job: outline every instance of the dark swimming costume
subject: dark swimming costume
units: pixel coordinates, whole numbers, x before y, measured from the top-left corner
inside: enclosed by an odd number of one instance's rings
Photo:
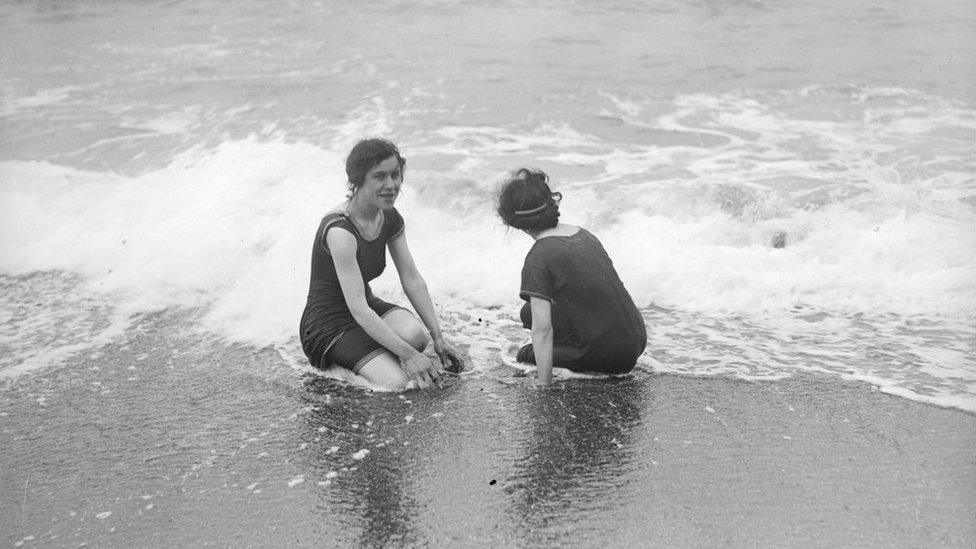
[[[520,297],[528,303],[532,296],[550,301],[552,313],[554,366],[577,371],[593,371],[611,373],[623,373],[632,369],[646,345],[647,334],[642,316],[619,278],[608,255],[597,238],[581,227],[578,232],[570,236],[549,236],[538,239],[526,257],[522,271]],[[525,328],[531,328],[531,312],[527,303],[520,312]],[[521,355],[529,358],[528,350]]]
[[[373,240],[366,240],[351,220],[343,213],[330,213],[321,220],[312,248],[311,276],[307,303],[300,322],[300,334],[303,350],[313,366],[323,368],[328,364],[324,358],[339,338],[348,331],[358,327],[347,306],[326,240],[327,231],[336,228],[348,231],[356,237],[357,243],[356,257],[363,279],[368,305],[381,316],[396,307],[373,296],[369,283],[384,271],[386,264],[386,250],[388,242],[402,233],[404,228],[403,218],[395,208],[383,212],[384,220],[379,236]],[[340,366],[353,370],[362,358],[348,352],[341,358]],[[358,352],[370,353],[377,347],[371,346],[357,346]]]
[[[357,325],[341,334],[328,349],[320,363],[321,365],[336,364],[341,365],[357,374],[364,365],[387,349],[370,336],[361,326]],[[374,297],[366,302],[379,317],[383,318],[389,313],[402,307],[389,303],[378,298]]]

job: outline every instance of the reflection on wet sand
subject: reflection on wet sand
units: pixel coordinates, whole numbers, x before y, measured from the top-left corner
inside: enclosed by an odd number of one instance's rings
[[[362,518],[361,532],[359,540],[362,545],[370,547],[411,544],[421,541],[413,525],[418,504],[403,489],[404,483],[408,476],[403,468],[404,454],[411,452],[409,445],[402,448],[391,452],[377,451],[373,459],[365,460],[354,476],[360,480],[350,491],[351,496],[358,498],[358,510]]]
[[[649,464],[640,462],[642,410],[653,402],[646,385],[633,378],[602,380],[573,380],[540,389],[527,380],[502,386],[487,379],[466,384],[458,381],[443,391],[394,394],[367,394],[319,378],[307,382],[308,412],[304,432],[311,476],[330,481],[320,492],[317,509],[322,525],[336,539],[367,546],[414,545],[435,538],[460,542],[502,541],[506,544],[531,545],[569,539],[600,539],[599,529],[617,515],[625,480]],[[580,521],[582,517],[601,519]]]
[[[635,430],[642,423],[641,411],[651,400],[645,388],[631,378],[606,381],[573,381],[522,393],[520,403],[524,410],[527,434],[516,458],[516,473],[506,491],[511,497],[511,518],[524,542],[530,545],[563,539],[568,531],[580,527],[573,516],[582,513],[608,514],[617,501],[613,494],[620,489],[629,470],[642,464],[636,463]],[[598,539],[587,535],[582,539]]]
[[[485,428],[476,427],[474,433],[468,430],[477,420],[458,411],[470,412],[484,421],[495,422],[477,411],[485,409],[471,405],[471,396],[459,378],[449,377],[444,389],[395,393],[370,393],[322,377],[310,376],[305,381],[308,412],[305,417],[305,458],[322,486],[318,511],[324,528],[337,532],[338,539],[365,546],[398,546],[419,544],[434,531],[444,529],[445,517],[451,517],[450,496],[460,494],[457,475],[450,470],[457,462],[459,439],[465,448],[478,451],[478,440],[464,434],[485,433]]]
[[[390,427],[404,424],[401,398],[394,394],[363,395],[361,391],[340,386],[318,378],[308,384],[310,398],[316,401],[307,417],[306,439],[310,450],[311,467],[329,488],[320,491],[318,509],[321,513],[322,528],[329,530],[344,530],[340,537],[368,547],[413,545],[421,539],[415,527],[418,503],[410,496],[408,487],[417,471],[411,464],[417,461],[414,453],[422,450]]]

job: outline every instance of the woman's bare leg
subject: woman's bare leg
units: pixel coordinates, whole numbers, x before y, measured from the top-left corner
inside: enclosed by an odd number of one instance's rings
[[[373,358],[360,368],[357,374],[373,384],[392,390],[403,390],[411,379],[403,369],[398,358],[387,350]],[[427,347],[428,338],[423,326],[413,314],[403,309],[393,309],[381,318],[399,337],[421,352]]]
[[[384,351],[370,360],[360,368],[357,374],[373,384],[392,390],[400,390],[404,389],[410,380],[401,366],[399,361],[396,356],[386,351]]]
[[[381,318],[395,333],[417,350],[422,352],[426,347],[428,343],[428,336],[421,322],[411,313],[404,309],[393,309]]]

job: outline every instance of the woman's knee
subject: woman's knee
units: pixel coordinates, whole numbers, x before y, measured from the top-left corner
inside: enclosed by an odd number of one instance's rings
[[[395,309],[382,318],[398,336],[419,351],[423,351],[426,347],[428,343],[428,338],[425,330],[420,322],[408,311],[401,309]]]
[[[402,368],[398,359],[393,355],[387,352],[384,352],[366,362],[356,373],[371,383],[392,390],[401,390],[405,388],[409,382],[409,378]]]

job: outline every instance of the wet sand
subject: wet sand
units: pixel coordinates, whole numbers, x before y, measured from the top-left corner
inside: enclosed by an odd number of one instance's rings
[[[976,542],[976,416],[882,394],[863,384],[809,380],[753,382],[660,375],[644,372],[612,381],[574,380],[539,389],[506,367],[452,379],[444,390],[372,395],[290,369],[274,350],[254,351],[212,344],[196,336],[182,336],[177,315],[146,318],[120,343],[103,347],[96,356],[80,356],[69,366],[7,381],[0,391],[0,546],[347,546],[358,545],[557,546],[972,547]]]

